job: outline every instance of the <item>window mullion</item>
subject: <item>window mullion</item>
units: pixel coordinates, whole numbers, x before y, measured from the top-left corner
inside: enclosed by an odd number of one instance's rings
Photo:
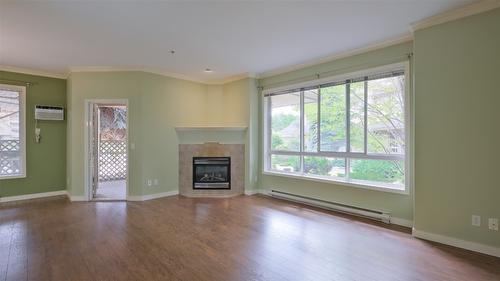
[[[321,87],[318,87],[318,91],[317,108],[317,148],[317,152],[319,152],[321,151],[320,147],[321,147],[321,108]]]
[[[346,179],[349,180],[350,180],[350,158],[346,157],[345,160],[345,171]]]
[[[367,130],[368,124],[368,113],[367,109],[368,103],[368,88],[367,90],[368,85],[368,81],[365,80],[364,85],[364,152],[365,154],[369,153],[367,151],[368,140],[367,142],[368,136],[368,128]]]
[[[349,156],[350,150],[351,152],[350,137],[350,86],[351,84],[349,80],[346,84],[346,151]],[[349,180],[350,178],[349,173],[350,175],[350,160],[347,156],[345,159],[345,174],[347,179]]]
[[[267,110],[267,115],[266,122],[267,120],[266,137],[267,148],[266,155],[267,160],[265,164],[266,168],[267,169],[271,169],[271,155],[272,145],[271,141],[272,137],[272,96],[268,97],[267,107],[266,112]]]
[[[304,119],[305,121],[304,114],[305,116],[304,109],[305,109],[304,102],[304,92],[303,89],[300,93],[300,153],[301,151],[300,160],[300,172],[303,173],[304,169],[304,161],[302,152],[304,152],[305,141],[304,134]]]
[[[349,80],[346,84],[345,88],[346,102],[346,152],[349,153],[351,149],[350,144],[350,86],[351,84]]]

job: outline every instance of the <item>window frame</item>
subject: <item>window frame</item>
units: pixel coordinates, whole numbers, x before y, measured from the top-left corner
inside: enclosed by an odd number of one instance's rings
[[[20,96],[19,101],[19,136],[21,157],[22,165],[21,164],[22,170],[21,174],[9,175],[0,175],[0,180],[14,179],[21,178],[27,178],[26,163],[26,86],[15,85],[7,84],[0,84],[0,89],[18,92]]]
[[[413,184],[413,128],[413,98],[411,92],[410,68],[409,61],[396,63],[314,80],[296,84],[262,90],[263,134],[263,151],[262,174],[331,183],[348,186],[401,194],[410,194]],[[368,125],[366,122],[368,118],[367,111],[367,89],[365,85],[364,114],[365,123],[364,130],[364,152],[350,152],[350,108],[346,108],[346,152],[321,151],[321,140],[317,145],[317,152],[304,152],[304,90],[301,91],[300,116],[300,148],[298,152],[293,151],[271,150],[271,118],[272,102],[267,102],[266,95],[279,92],[295,90],[299,88],[320,87],[320,85],[365,76],[375,75],[393,71],[403,71],[405,80],[404,86],[405,96],[404,106],[405,128],[405,155],[396,154],[368,153],[367,136]],[[349,178],[338,178],[330,176],[309,175],[304,172],[304,159],[307,156],[342,158],[346,159],[346,172],[350,169],[349,165],[350,159],[399,160],[404,161],[405,177],[405,182],[403,186],[373,181],[354,180]],[[299,172],[281,172],[270,169],[272,155],[284,155],[299,156]],[[350,97],[349,88],[346,86],[346,106],[350,106]],[[321,123],[321,100],[318,100],[318,123]],[[319,125],[318,136],[322,128]]]

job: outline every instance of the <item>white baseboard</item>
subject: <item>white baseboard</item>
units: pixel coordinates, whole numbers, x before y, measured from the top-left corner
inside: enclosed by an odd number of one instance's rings
[[[143,201],[155,199],[164,197],[173,196],[179,194],[178,190],[174,190],[174,191],[163,192],[159,193],[146,195],[138,196],[129,196],[127,197],[127,201]]]
[[[259,194],[268,195],[269,195],[270,190],[264,189],[259,189],[258,192]]]
[[[258,190],[245,190],[244,193],[246,195],[254,195],[260,193],[260,191]]]
[[[0,197],[0,203],[17,201],[41,198],[50,197],[56,196],[67,195],[67,191],[65,190],[58,190],[60,191],[56,191],[39,193],[30,194],[15,196]]]
[[[418,230],[413,227],[412,236],[419,238],[452,246],[493,256],[500,257],[500,248],[474,242],[464,240],[447,236],[427,232]]]
[[[220,199],[224,198],[228,198],[235,197],[240,195],[242,194],[227,194],[229,195],[223,194],[192,194],[188,195],[183,195],[184,197],[193,198],[220,198]]]
[[[70,195],[68,192],[68,197],[71,202],[83,202],[90,201],[85,197],[87,196],[76,196]]]
[[[395,217],[391,217],[390,222],[392,224],[398,225],[410,228],[413,228],[413,221],[400,218]]]

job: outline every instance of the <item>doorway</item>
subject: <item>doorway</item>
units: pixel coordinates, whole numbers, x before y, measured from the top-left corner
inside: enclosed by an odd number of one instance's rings
[[[89,151],[88,156],[88,170],[89,174],[88,181],[88,196],[89,200],[99,201],[114,200],[126,200],[127,196],[128,176],[128,108],[126,102],[112,102],[97,101],[88,103],[89,126],[88,131],[89,140],[88,145]]]

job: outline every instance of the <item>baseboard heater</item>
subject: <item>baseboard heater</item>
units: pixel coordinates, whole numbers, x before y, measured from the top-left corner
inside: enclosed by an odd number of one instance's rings
[[[372,210],[344,204],[323,200],[299,195],[276,190],[272,190],[267,194],[272,197],[312,206],[344,213],[358,216],[375,220],[380,221],[386,223],[390,223],[391,218],[390,213],[385,212],[376,210]]]

